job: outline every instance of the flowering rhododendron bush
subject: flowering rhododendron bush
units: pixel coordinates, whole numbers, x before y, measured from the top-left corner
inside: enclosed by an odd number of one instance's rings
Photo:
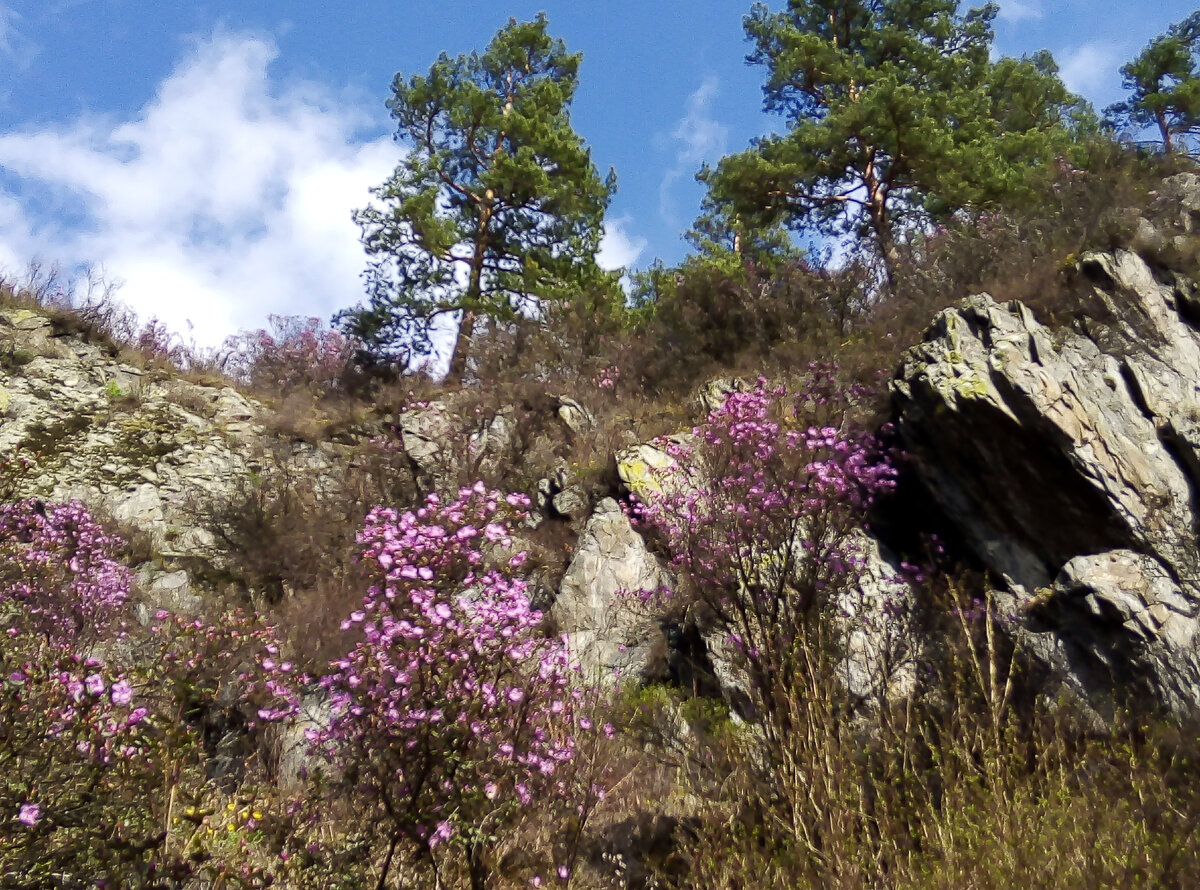
[[[372,511],[359,538],[372,582],[362,605],[343,624],[359,639],[322,682],[333,711],[328,728],[311,734],[318,749],[371,808],[369,820],[379,835],[383,856],[381,887],[397,854],[428,869],[435,884],[457,869],[465,870],[473,887],[489,886],[495,844],[534,806],[544,818],[572,792],[563,768],[575,758],[583,736],[599,732],[583,712],[583,692],[573,685],[565,642],[542,634],[542,615],[531,607],[527,583],[518,573],[526,557],[512,548],[511,524],[523,518],[529,500],[522,495],[502,495],[478,483],[449,501],[431,494],[420,509],[404,513],[382,508]],[[567,880],[570,862],[547,862],[547,872]]]
[[[31,500],[0,508],[0,617],[0,885],[7,887],[324,886],[393,886],[408,880],[493,886],[499,851],[524,842],[532,825],[551,825],[553,838],[523,859],[521,879],[569,884],[586,820],[604,794],[599,750],[615,730],[595,716],[596,701],[575,681],[564,640],[546,636],[541,614],[532,607],[510,528],[526,516],[527,498],[493,492],[479,484],[444,502],[434,494],[415,512],[374,509],[359,537],[369,584],[365,599],[342,626],[355,645],[321,681],[299,675],[273,628],[252,610],[219,610],[208,617],[177,615],[160,609],[136,622],[129,617],[131,574],[114,556],[121,544],[78,504],[46,504]],[[309,729],[309,780],[291,798],[267,784],[274,777],[273,732],[282,731],[319,692],[328,707]]]
[[[146,795],[162,785],[162,752],[129,676],[20,630],[6,638],[0,658],[0,878],[4,887],[89,886],[79,882],[50,880],[52,875],[107,877],[114,886],[139,886],[172,870],[161,860],[162,825]]]
[[[327,393],[338,386],[350,365],[357,348],[356,342],[337,331],[323,329],[321,319],[273,315],[269,317],[271,330],[262,329],[229,337],[223,347],[226,354],[223,370],[235,379],[258,388],[285,390],[307,387],[319,393]]]
[[[795,390],[761,381],[747,391],[733,393],[688,436],[661,444],[674,462],[650,473],[632,510],[643,526],[656,533],[677,571],[676,603],[707,632],[709,658],[724,675],[729,702],[753,723],[752,731],[729,724],[724,732],[697,732],[697,750],[688,754],[711,824],[759,823],[771,826],[756,837],[763,860],[782,863],[820,862],[830,840],[860,829],[846,815],[858,812],[862,776],[830,767],[862,751],[852,726],[865,700],[881,701],[882,682],[868,696],[853,690],[853,641],[863,622],[874,621],[878,632],[904,619],[864,594],[865,539],[860,532],[877,497],[894,487],[896,474],[888,449],[875,435],[855,429],[851,419],[859,390],[840,387],[832,368],[814,368]],[[872,659],[871,671],[887,659]],[[895,639],[876,632],[877,641]]]
[[[80,501],[47,505],[33,498],[13,504],[0,505],[0,614],[25,629],[58,641],[93,640],[109,633],[130,590],[131,574],[113,555],[119,542],[94,521]]]
[[[220,754],[220,739],[207,745],[206,711],[255,691],[269,707],[276,699],[276,688],[260,669],[266,648],[275,644],[268,630],[245,618],[225,616],[215,622],[179,618],[160,610],[152,633],[139,639],[126,613],[133,577],[115,556],[121,544],[77,502],[50,504],[29,500],[0,507],[0,809],[0,887],[165,887],[192,879],[236,881],[238,886],[265,886],[269,875],[251,860],[263,852],[209,835],[206,801],[220,790],[210,779]]]
[[[855,530],[862,527],[877,496],[894,488],[896,473],[888,451],[875,434],[855,430],[847,419],[850,406],[863,392],[839,386],[833,368],[815,367],[795,391],[760,380],[750,391],[734,392],[682,441],[667,441],[662,445],[675,462],[656,471],[632,508],[636,519],[661,535],[682,580],[682,592],[700,610],[704,621],[724,632],[726,654],[745,670],[754,711],[781,732],[792,728],[788,701],[803,693],[801,687],[816,681],[815,664],[834,665],[845,643],[846,594],[856,587],[864,562]]]
[[[0,872],[5,887],[80,886],[62,875],[120,878],[122,887],[167,876],[157,858],[161,829],[147,804],[146,792],[160,781],[158,749],[131,676],[87,652],[87,645],[107,634],[119,634],[121,608],[130,592],[130,573],[112,555],[119,542],[100,527],[80,503],[49,504],[28,500],[0,507],[0,613],[4,637],[0,649]]]

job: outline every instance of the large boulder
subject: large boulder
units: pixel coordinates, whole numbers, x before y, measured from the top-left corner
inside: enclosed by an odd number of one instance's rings
[[[1174,712],[1200,710],[1200,687],[1193,648],[1199,599],[1196,486],[1200,481],[1200,341],[1188,308],[1192,286],[1171,276],[1156,274],[1137,253],[1121,251],[1085,255],[1079,273],[1090,289],[1092,310],[1074,331],[1045,327],[1021,304],[1000,305],[983,294],[939,314],[922,343],[908,352],[893,382],[897,426],[923,487],[985,566],[1007,584],[1031,647],[1093,698],[1132,693],[1135,686],[1161,706]]]
[[[1058,653],[1084,688],[1105,688],[1117,685],[1133,700],[1151,700],[1176,713],[1194,713],[1200,703],[1200,654],[1194,592],[1183,590],[1157,559],[1127,549],[1077,556],[1064,566],[1050,591],[1045,591],[1030,611],[1035,629],[1039,618],[1056,629]]]
[[[614,499],[601,499],[584,527],[571,562],[561,582],[552,614],[561,630],[568,635],[570,646],[586,675],[606,683],[635,682],[659,672],[666,653],[664,636],[652,608],[647,607],[669,583],[669,577]]]

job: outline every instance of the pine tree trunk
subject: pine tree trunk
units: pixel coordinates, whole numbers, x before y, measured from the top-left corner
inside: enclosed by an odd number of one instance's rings
[[[879,178],[873,151],[862,180],[867,192],[867,202],[866,207],[875,236],[884,271],[886,292],[889,297],[895,295],[895,272],[898,258],[892,221],[888,214],[888,184]]]
[[[1164,150],[1164,154],[1170,155],[1174,153],[1174,146],[1172,141],[1170,128],[1164,113],[1160,110],[1155,112],[1156,121],[1160,129],[1163,141]]]
[[[451,357],[447,378],[448,382],[457,383],[461,382],[465,373],[476,321],[476,313],[464,310]]]
[[[884,271],[886,291],[889,297],[895,296],[896,290],[896,268],[899,258],[899,254],[890,225],[878,232],[879,249]]]
[[[896,269],[899,259],[892,222],[887,216],[886,199],[881,196],[876,200],[872,200],[870,210],[872,225],[876,236],[877,246],[884,271],[886,291],[889,297],[895,295]]]

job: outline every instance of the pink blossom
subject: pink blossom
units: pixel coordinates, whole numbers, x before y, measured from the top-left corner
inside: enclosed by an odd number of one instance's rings
[[[122,679],[112,685],[110,693],[110,699],[113,704],[119,706],[126,706],[131,702],[133,691],[129,681]]]
[[[40,821],[41,815],[41,808],[39,804],[35,803],[25,803],[20,806],[18,813],[18,821],[22,824],[28,827],[33,827]]]

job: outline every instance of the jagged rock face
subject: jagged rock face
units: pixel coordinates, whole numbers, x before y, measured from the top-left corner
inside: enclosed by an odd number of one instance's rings
[[[651,611],[639,601],[639,593],[652,594],[669,584],[668,576],[614,499],[601,499],[585,526],[562,582],[552,613],[561,631],[569,635],[571,650],[576,654],[586,675],[608,683],[639,680],[657,672],[655,661],[664,659],[666,651],[663,633]]]
[[[1195,713],[1200,674],[1197,668],[1197,636],[1199,632],[1193,590],[1184,591],[1154,557],[1124,549],[1098,554],[1078,556],[1066,564],[1055,582],[1050,596],[1033,614],[1056,630],[1055,653],[1069,666],[1084,689],[1101,689],[1118,684],[1124,694],[1137,701],[1154,700],[1176,714]]]
[[[101,505],[117,519],[150,533],[162,549],[186,551],[208,543],[186,514],[187,500],[222,487],[231,476],[248,472],[242,451],[247,437],[263,434],[261,426],[252,422],[256,409],[233,389],[197,386],[178,379],[160,380],[135,367],[118,363],[94,345],[55,336],[49,320],[32,312],[18,309],[0,312],[0,339],[14,359],[0,374],[0,382],[7,394],[7,407],[0,421],[0,452],[33,463],[16,483],[17,493],[61,500],[77,497],[94,506]]]
[[[878,702],[901,699],[915,692],[917,679],[915,665],[921,644],[911,621],[915,608],[914,592],[900,560],[869,533],[859,530],[852,535],[850,546],[862,563],[854,585],[839,595],[833,619],[843,623],[846,654],[843,664],[843,684],[854,697],[870,702]]]
[[[267,410],[230,387],[192,383],[176,375],[123,363],[100,346],[59,334],[47,316],[24,308],[0,308],[0,453],[14,462],[3,480],[10,498],[33,496],[56,501],[76,498],[118,520],[128,530],[146,534],[157,561],[140,570],[142,587],[163,605],[185,612],[198,606],[186,576],[160,564],[211,553],[213,541],[197,510],[208,502],[232,502],[241,482],[251,477],[262,449],[273,437],[263,423]],[[329,474],[337,456],[301,443],[287,443],[289,458],[310,475]]]
[[[1099,308],[1078,333],[1048,329],[1020,304],[1001,306],[982,294],[938,315],[922,344],[909,351],[892,384],[899,430],[927,491],[990,570],[1006,580],[1019,606],[1029,612],[1021,622],[1033,646],[1075,685],[1093,695],[1146,693],[1170,711],[1200,711],[1200,655],[1193,646],[1200,595],[1196,538],[1200,448],[1200,337],[1190,321],[1190,285],[1160,280],[1136,253],[1087,254],[1081,262]]]

